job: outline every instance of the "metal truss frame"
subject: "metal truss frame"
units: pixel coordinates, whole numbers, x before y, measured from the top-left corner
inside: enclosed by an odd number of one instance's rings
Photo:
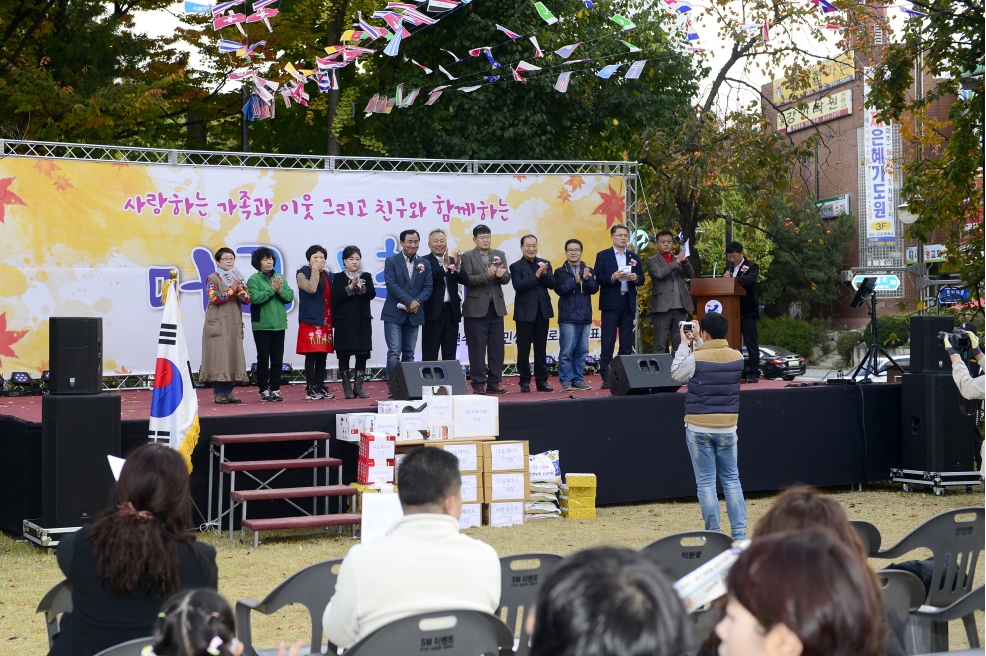
[[[332,172],[369,172],[378,173],[401,172],[424,174],[539,176],[544,175],[597,175],[622,176],[625,184],[625,222],[633,234],[639,224],[639,172],[637,163],[628,161],[553,161],[428,159],[327,156],[172,149],[0,139],[0,157],[54,159],[175,166],[203,166],[278,169],[322,170]],[[153,387],[153,374],[103,375],[105,390],[146,389]],[[371,380],[380,380],[385,370],[371,372]],[[299,382],[301,372],[294,372],[291,382]]]

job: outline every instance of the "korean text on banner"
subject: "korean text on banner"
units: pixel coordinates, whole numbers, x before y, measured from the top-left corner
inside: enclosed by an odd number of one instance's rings
[[[875,70],[867,67],[864,71],[864,105],[863,116],[864,138],[864,162],[866,186],[865,210],[866,238],[868,244],[884,244],[896,242],[896,233],[895,229],[896,209],[894,205],[895,180],[893,173],[893,165],[895,157],[892,135],[892,126],[879,122],[875,110],[867,104],[870,88],[868,81]]]

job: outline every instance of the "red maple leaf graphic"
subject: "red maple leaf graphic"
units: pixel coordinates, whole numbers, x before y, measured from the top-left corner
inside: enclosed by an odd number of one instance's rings
[[[5,356],[14,358],[18,357],[10,346],[22,339],[28,332],[28,330],[10,331],[6,329],[7,322],[6,317],[6,312],[0,315],[0,356]],[[0,360],[1,365],[3,360]]]
[[[70,183],[66,177],[62,176],[54,179],[53,185],[59,190],[63,191],[74,186]]]
[[[614,223],[619,223],[623,221],[625,213],[625,196],[615,189],[610,184],[607,192],[598,192],[602,201],[593,211],[591,215],[604,215],[606,218],[606,224],[607,228],[611,227]]]
[[[570,201],[571,195],[568,190],[563,187],[560,192],[557,198],[564,202]]]
[[[116,374],[128,374],[132,373],[132,371],[127,369],[128,368],[120,366],[122,367],[118,370],[114,370],[115,375]]]
[[[570,187],[573,192],[581,189],[585,185],[584,179],[580,176],[571,176],[565,184]]]
[[[518,182],[522,182],[522,181],[526,180],[527,176],[519,175],[515,176],[513,176]]]
[[[5,206],[10,205],[27,205],[16,195],[9,188],[15,178],[7,178],[5,179],[0,179],[0,223],[5,223]]]
[[[45,159],[37,162],[34,166],[35,169],[50,179],[53,172],[61,170],[52,160]]]
[[[43,373],[45,371],[50,369],[49,361],[47,360],[43,360],[45,361],[42,361],[37,369],[39,373]]]

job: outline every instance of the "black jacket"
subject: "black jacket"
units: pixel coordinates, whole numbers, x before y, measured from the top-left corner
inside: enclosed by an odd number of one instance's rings
[[[567,263],[553,272],[556,282],[555,292],[559,295],[558,308],[558,323],[592,323],[592,301],[591,296],[599,290],[599,285],[594,276],[587,280],[583,278],[581,284],[576,282],[575,277],[569,271]],[[580,265],[580,277],[584,276],[588,268],[583,261]]]
[[[437,321],[441,316],[446,288],[448,291],[452,314],[452,320],[457,323],[461,320],[461,298],[459,292],[458,285],[463,283],[458,270],[452,272],[443,270],[442,262],[434,254],[430,253],[423,257],[430,265],[433,278],[433,287],[431,296],[424,303],[425,321]]]
[[[353,353],[370,353],[372,346],[372,317],[370,309],[370,302],[376,295],[374,284],[371,275],[365,272],[361,274],[365,292],[349,295],[346,290],[350,280],[344,272],[340,272],[333,276],[331,284],[331,291],[334,339],[333,343],[336,352]]]
[[[756,285],[759,274],[759,265],[754,262],[745,259],[741,264],[740,271],[734,273],[732,264],[728,268],[729,274],[734,276],[747,293],[745,297],[740,297],[740,313],[741,319],[758,319],[760,315],[759,312],[759,307],[756,295]]]
[[[515,290],[514,309],[514,321],[521,321],[532,322],[536,320],[538,307],[540,306],[542,317],[551,319],[554,315],[551,298],[548,291],[555,289],[556,283],[550,261],[536,256],[534,263],[547,262],[545,275],[539,278],[535,275],[535,271],[530,262],[523,257],[509,266],[511,282]]]

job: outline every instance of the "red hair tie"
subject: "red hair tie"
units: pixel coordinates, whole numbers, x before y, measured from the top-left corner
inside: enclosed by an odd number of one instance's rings
[[[149,521],[153,519],[153,515],[150,511],[144,510],[137,511],[134,507],[132,503],[128,501],[124,504],[120,504],[117,506],[118,514],[124,517],[136,517],[138,521],[145,522]]]

